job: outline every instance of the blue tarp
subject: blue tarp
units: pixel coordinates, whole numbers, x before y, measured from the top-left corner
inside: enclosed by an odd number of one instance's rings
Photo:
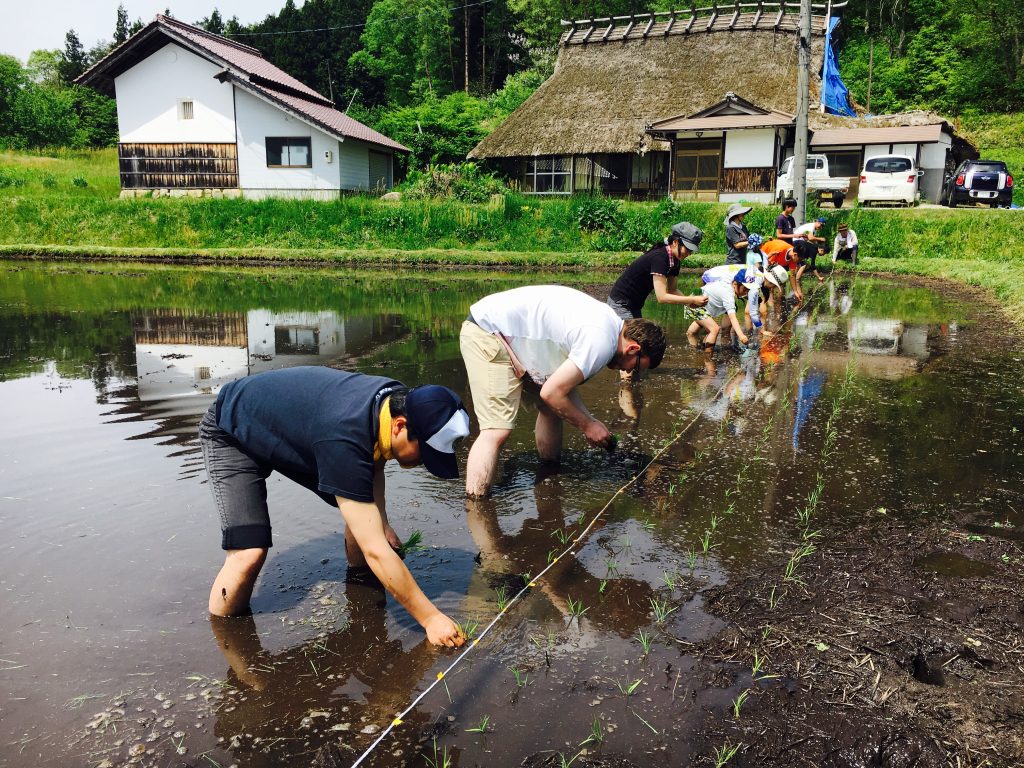
[[[848,89],[842,81],[839,71],[837,54],[832,44],[832,33],[841,20],[837,17],[830,17],[828,29],[825,40],[825,54],[822,78],[822,102],[830,113],[846,116],[855,116],[848,99]]]

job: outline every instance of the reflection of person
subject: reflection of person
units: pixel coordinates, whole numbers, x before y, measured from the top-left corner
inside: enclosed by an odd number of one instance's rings
[[[839,259],[848,259],[854,267],[857,263],[858,247],[858,240],[855,231],[849,227],[847,223],[843,222],[838,225],[837,234],[833,242],[832,258],[831,259],[833,264]]]
[[[214,582],[209,599],[209,612],[223,616],[244,613],[272,541],[265,479],[275,470],[313,491],[340,510],[346,524],[345,541],[349,567],[367,567],[424,628],[431,644],[459,646],[464,641],[454,622],[439,611],[423,593],[394,549],[401,543],[388,522],[385,506],[384,463],[395,458],[404,469],[424,464],[431,473],[444,478],[458,477],[453,442],[468,435],[468,416],[457,394],[444,387],[429,385],[408,389],[395,380],[319,367],[299,367],[262,373],[226,384],[200,424],[200,437],[210,484],[220,514],[225,562]]]
[[[577,387],[605,367],[626,371],[656,369],[665,353],[666,341],[662,328],[648,320],[637,318],[624,321],[607,305],[577,290],[559,286],[529,286],[489,295],[471,306],[470,314],[460,333],[460,346],[481,431],[468,454],[466,490],[469,495],[485,495],[492,485],[500,449],[511,433],[522,397],[524,379],[540,387],[540,401],[535,431],[537,449],[541,459],[555,461],[560,458],[563,420],[579,429],[592,445],[608,447],[613,437],[605,425],[589,413],[579,396]]]
[[[753,209],[739,204],[734,204],[729,207],[725,220],[725,239],[727,247],[727,253],[726,264],[744,265],[746,261],[749,233],[744,223],[744,216]]]
[[[697,252],[704,233],[688,222],[679,222],[673,226],[663,245],[656,245],[631,263],[616,281],[610,292],[608,303],[622,320],[642,317],[642,309],[649,294],[653,291],[658,302],[694,307],[704,306],[706,297],[684,295],[677,290],[677,283],[682,260]]]
[[[421,642],[404,651],[401,636],[389,637],[384,590],[379,586],[345,584],[345,615],[340,627],[305,641],[302,645],[272,651],[265,649],[254,616],[210,617],[212,633],[230,668],[225,677],[230,687],[239,689],[243,695],[228,695],[217,710],[215,734],[229,740],[238,733],[249,732],[264,739],[266,748],[279,754],[294,749],[291,741],[275,739],[274,725],[290,732],[300,732],[302,720],[318,709],[358,722],[363,718],[385,722],[405,705],[409,693],[436,660],[436,653]],[[313,751],[319,743],[330,744],[338,739],[323,720],[324,729],[312,727],[302,733]],[[285,761],[270,759],[272,764],[294,764],[294,752]],[[424,715],[410,713],[410,718],[425,719]]]
[[[756,284],[753,277],[748,281],[745,269],[741,268],[729,279],[705,281],[702,291],[709,299],[706,309],[701,310],[698,318],[689,327],[687,334],[690,344],[697,345],[697,332],[701,326],[707,331],[704,341],[704,349],[709,354],[713,351],[720,329],[718,318],[724,315],[728,317],[728,321],[740,342],[746,345],[749,340],[736,317],[736,300],[747,296],[751,290],[760,290],[760,283]],[[723,265],[727,270],[731,265]]]

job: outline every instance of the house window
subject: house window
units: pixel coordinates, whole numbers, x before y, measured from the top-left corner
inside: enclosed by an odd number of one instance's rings
[[[266,141],[267,163],[268,167],[312,167],[311,137],[268,137]]]
[[[567,194],[571,192],[572,157],[541,157],[526,160],[523,182],[523,191],[538,194]]]
[[[192,100],[183,100],[178,102],[178,116],[180,120],[190,120],[194,119],[194,105]]]

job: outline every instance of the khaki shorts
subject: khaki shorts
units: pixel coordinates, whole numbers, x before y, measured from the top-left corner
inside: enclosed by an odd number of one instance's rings
[[[480,429],[512,429],[522,400],[523,386],[521,381],[515,377],[507,350],[497,338],[474,323],[465,320],[460,331],[460,350],[466,366],[473,404]]]

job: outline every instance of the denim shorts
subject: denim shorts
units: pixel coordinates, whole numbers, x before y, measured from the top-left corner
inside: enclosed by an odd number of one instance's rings
[[[272,473],[272,468],[248,455],[236,439],[218,426],[214,403],[204,416],[199,426],[199,436],[209,483],[219,513],[222,533],[222,549],[229,550],[272,547],[272,538],[267,499],[266,478]]]
[[[609,307],[611,307],[619,318],[626,320],[642,317],[642,313],[633,314],[631,310],[627,306],[616,300],[609,297],[606,302]]]

